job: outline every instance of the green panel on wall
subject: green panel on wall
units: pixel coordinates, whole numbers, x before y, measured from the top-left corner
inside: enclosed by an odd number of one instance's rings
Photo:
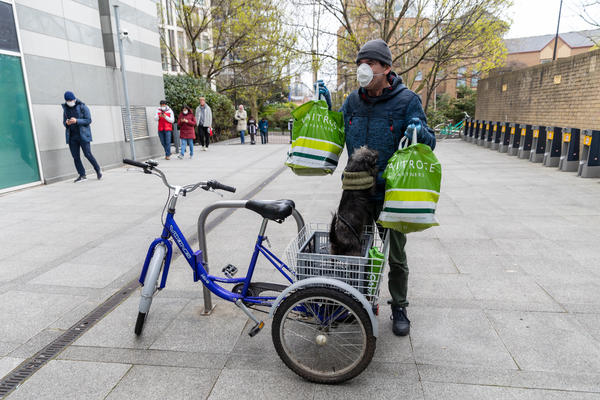
[[[18,57],[0,54],[0,178],[0,189],[26,184],[40,180],[33,134],[20,58]]]

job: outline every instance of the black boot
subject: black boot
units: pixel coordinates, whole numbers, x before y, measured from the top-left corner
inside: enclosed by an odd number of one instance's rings
[[[407,317],[406,312],[406,307],[391,306],[392,314],[391,318],[393,322],[392,326],[392,330],[395,335],[400,336],[405,336],[409,334],[410,330],[410,321]]]

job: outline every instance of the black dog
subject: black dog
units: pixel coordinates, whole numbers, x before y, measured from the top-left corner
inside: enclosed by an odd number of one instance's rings
[[[333,216],[329,236],[331,254],[340,255],[361,256],[361,238],[365,225],[370,222],[372,196],[375,190],[375,181],[378,170],[377,164],[378,152],[363,146],[354,152],[350,158],[343,174],[343,192],[337,212]]]

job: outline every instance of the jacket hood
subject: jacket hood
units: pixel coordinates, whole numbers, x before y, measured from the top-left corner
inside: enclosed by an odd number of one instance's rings
[[[384,89],[381,95],[376,97],[371,97],[367,94],[367,90],[363,87],[359,88],[358,93],[362,100],[371,103],[375,103],[386,100],[397,95],[401,91],[407,89],[403,82],[402,78],[392,71],[388,74],[387,78],[390,86]]]

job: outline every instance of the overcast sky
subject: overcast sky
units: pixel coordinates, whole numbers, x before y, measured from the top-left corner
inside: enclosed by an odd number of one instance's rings
[[[514,0],[514,5],[507,11],[507,15],[512,19],[512,24],[509,32],[507,33],[506,38],[511,38],[551,34],[555,34],[560,4],[560,0]],[[560,25],[560,32],[566,32],[590,29],[595,29],[595,27],[586,24],[579,15],[582,10],[581,4],[585,2],[590,3],[595,0],[563,0],[563,4]],[[600,20],[600,5],[588,10],[596,14],[596,20]]]

